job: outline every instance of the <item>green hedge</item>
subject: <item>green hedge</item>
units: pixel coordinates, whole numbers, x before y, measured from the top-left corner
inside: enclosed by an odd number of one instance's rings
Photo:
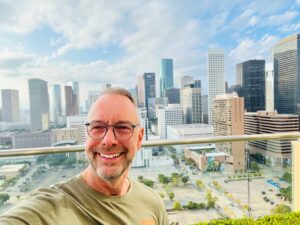
[[[300,224],[300,212],[296,212],[298,213],[291,213],[281,214],[271,215],[259,218],[260,219],[255,220],[251,218],[235,219],[214,220],[213,220],[209,222],[201,222],[194,225],[295,225]]]

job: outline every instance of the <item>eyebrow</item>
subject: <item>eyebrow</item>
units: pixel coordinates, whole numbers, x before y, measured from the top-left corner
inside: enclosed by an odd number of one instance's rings
[[[122,120],[118,121],[112,125],[117,124],[131,124],[129,125],[133,124],[137,124],[138,123],[134,123],[130,121],[125,120]],[[102,121],[104,120],[94,120],[89,123],[100,123],[107,124],[109,123]]]

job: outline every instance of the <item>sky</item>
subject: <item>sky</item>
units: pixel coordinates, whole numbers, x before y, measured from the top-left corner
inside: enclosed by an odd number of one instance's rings
[[[280,39],[300,32],[300,0],[261,0],[257,1],[233,0],[208,1],[204,0],[151,0],[147,1],[135,0],[96,0],[54,0],[50,1],[28,0],[0,0],[0,89],[19,89],[21,109],[29,109],[28,90],[28,78],[39,78],[47,81],[49,85],[54,84],[66,85],[72,81],[79,81],[80,87],[80,98],[82,106],[88,91],[99,90],[104,83],[110,83],[114,86],[129,88],[135,87],[137,81],[137,77],[145,72],[155,72],[158,78],[159,72],[158,63],[160,58],[172,58],[174,62],[174,79],[176,87],[180,85],[179,80],[181,76],[191,76],[202,81],[203,93],[207,93],[207,51],[211,49],[224,49],[225,57],[225,79],[231,85],[235,83],[235,68],[238,63],[252,59],[265,59],[268,63],[271,59],[271,49]]]

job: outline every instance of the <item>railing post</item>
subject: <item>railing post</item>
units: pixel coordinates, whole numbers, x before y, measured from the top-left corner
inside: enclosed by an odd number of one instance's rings
[[[300,211],[300,141],[298,138],[298,141],[292,141],[292,211]]]

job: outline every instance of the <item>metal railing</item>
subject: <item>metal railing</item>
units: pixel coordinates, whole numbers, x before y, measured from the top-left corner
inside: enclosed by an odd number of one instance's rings
[[[285,133],[259,134],[251,135],[245,135],[223,136],[218,136],[195,138],[189,138],[169,140],[149,140],[143,142],[142,147],[164,146],[173,145],[186,145],[191,144],[214,143],[226,142],[257,141],[261,140],[296,139],[300,138],[300,132],[287,132]],[[73,145],[69,146],[51,147],[28,148],[20,149],[0,150],[0,157],[26,156],[46,154],[50,154],[72,152],[80,152],[84,151],[84,145]]]

